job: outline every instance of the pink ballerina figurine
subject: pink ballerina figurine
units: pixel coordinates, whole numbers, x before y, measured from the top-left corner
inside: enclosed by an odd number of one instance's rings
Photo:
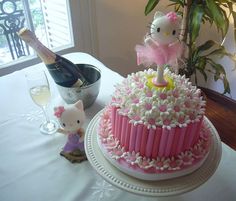
[[[164,72],[164,65],[170,65],[172,66],[176,64],[177,59],[182,55],[183,47],[182,43],[178,39],[180,32],[181,19],[176,13],[170,12],[165,15],[160,12],[155,12],[154,19],[150,27],[150,34],[146,36],[144,41],[144,45],[136,45],[135,49],[137,53],[137,63],[138,65],[142,64],[148,67],[153,64],[157,64],[157,69],[158,75],[152,82],[157,86],[166,86],[167,84],[163,76]]]
[[[64,106],[59,106],[54,108],[54,115],[58,118],[60,123],[62,127],[58,131],[68,136],[67,141],[63,149],[59,154],[63,156],[73,163],[78,162],[82,162],[82,161],[87,159],[84,149],[84,131],[82,127],[83,124],[85,120],[85,115],[82,100],[81,102],[80,100],[73,105],[72,105],[66,108],[62,107]]]

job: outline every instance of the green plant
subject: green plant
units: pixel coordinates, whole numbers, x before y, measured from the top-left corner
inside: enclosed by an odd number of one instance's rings
[[[203,43],[199,45],[196,43],[202,24],[205,24],[207,22],[211,25],[215,25],[218,31],[221,35],[223,41],[228,31],[230,22],[229,21],[229,17],[232,16],[234,28],[234,36],[236,42],[236,11],[233,10],[233,7],[236,2],[236,0],[170,0],[170,6],[174,6],[175,11],[179,13],[183,17],[180,38],[186,45],[186,53],[182,57],[182,62],[183,60],[185,65],[180,68],[179,73],[184,74],[188,77],[195,75],[195,81],[197,85],[197,79],[196,72],[199,71],[203,76],[206,82],[208,78],[207,72],[212,73],[215,81],[222,80],[224,87],[224,94],[229,93],[230,95],[230,86],[226,74],[224,67],[213,59],[213,57],[221,58],[225,56],[229,57],[232,61],[236,62],[236,56],[233,54],[228,52],[222,44],[218,42],[212,40],[208,40]],[[158,4],[160,0],[149,0],[145,8],[145,15],[148,15]]]

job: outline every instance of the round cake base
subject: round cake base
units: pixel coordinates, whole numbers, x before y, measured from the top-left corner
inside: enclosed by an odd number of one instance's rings
[[[212,140],[208,156],[206,158],[204,163],[196,170],[190,174],[183,176],[165,180],[155,181],[151,181],[153,182],[138,179],[132,176],[128,175],[121,171],[109,162],[105,157],[100,148],[98,144],[97,137],[98,124],[100,118],[101,112],[99,112],[91,121],[86,131],[85,140],[85,148],[88,160],[98,173],[105,179],[112,184],[124,190],[137,194],[141,195],[156,196],[166,196],[179,194],[190,191],[196,188],[208,180],[213,174],[217,168],[219,164],[221,156],[222,150],[221,146],[221,142],[217,132],[214,127],[209,120],[205,117],[206,121],[210,128],[212,137]]]

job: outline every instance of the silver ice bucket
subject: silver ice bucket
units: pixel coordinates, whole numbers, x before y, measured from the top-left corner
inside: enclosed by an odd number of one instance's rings
[[[61,96],[65,101],[66,103],[71,104],[72,104],[78,101],[78,100],[82,100],[83,102],[84,108],[87,108],[93,104],[97,97],[99,93],[100,88],[101,74],[100,70],[94,66],[89,64],[76,64],[77,66],[81,71],[86,79],[89,83],[89,85],[81,87],[65,87],[58,85],[57,85],[59,92]]]

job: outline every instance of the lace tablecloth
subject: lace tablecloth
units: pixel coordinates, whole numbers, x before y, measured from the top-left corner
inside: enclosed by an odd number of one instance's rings
[[[0,201],[7,201],[86,201],[95,200],[100,201],[131,200],[158,200],[160,198],[135,195],[119,189],[113,186],[100,177],[87,161],[80,164],[72,164],[58,154],[66,141],[66,137],[58,133],[52,136],[42,135],[39,130],[39,126],[43,119],[43,115],[40,109],[32,101],[27,90],[27,85],[24,74],[28,71],[38,68],[46,69],[43,64],[39,64],[5,76],[0,78],[0,93],[1,91],[0,105]],[[204,200],[211,201],[232,200],[236,200],[236,192],[235,188],[236,180],[236,152],[223,143],[222,160],[215,174],[204,184],[193,191],[178,196],[166,197],[161,199],[166,200],[185,201],[189,200],[193,201]],[[96,66],[102,71],[101,89],[96,101],[90,108],[86,109],[86,116],[87,118],[85,128],[96,113],[102,109],[109,101],[114,88],[114,84],[119,83],[123,77],[107,68],[100,62],[88,54],[82,53],[73,53],[64,56],[76,63],[88,63]],[[53,119],[53,107],[61,104],[66,105],[60,97],[56,87],[50,76],[49,77],[52,95],[52,99],[48,111]]]

